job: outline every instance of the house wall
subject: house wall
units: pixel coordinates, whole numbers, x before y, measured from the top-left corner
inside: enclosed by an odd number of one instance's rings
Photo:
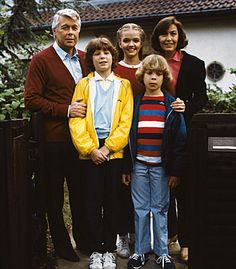
[[[79,43],[78,43],[77,47],[82,50],[85,50],[85,48],[87,44],[91,39],[95,37],[95,34],[91,31],[83,31],[83,27],[82,27],[79,39]]]
[[[225,69],[225,73],[222,79],[216,82],[216,85],[225,91],[228,91],[230,86],[232,86],[233,83],[236,84],[236,77],[234,74],[230,74],[229,68],[236,68],[236,51],[235,47],[236,41],[236,19],[222,20],[224,19],[218,20],[217,19],[209,21],[204,20],[196,22],[185,23],[184,26],[189,42],[186,51],[197,56],[205,61],[206,68],[211,62],[217,61],[223,65]],[[206,82],[211,85],[215,84],[207,78]]]

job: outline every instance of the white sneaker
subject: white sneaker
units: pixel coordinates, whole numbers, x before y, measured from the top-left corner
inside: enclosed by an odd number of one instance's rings
[[[176,269],[176,267],[170,256],[168,255],[161,256],[155,255],[155,262],[160,266],[161,266],[162,269]]]
[[[103,256],[102,254],[97,252],[93,252],[90,257],[89,265],[89,269],[103,269]]]
[[[116,260],[113,254],[109,252],[107,252],[103,254],[103,269],[115,269],[116,267]]]
[[[128,258],[130,256],[130,252],[129,243],[128,235],[124,235],[126,236],[119,236],[119,240],[117,246],[117,255],[122,258]]]

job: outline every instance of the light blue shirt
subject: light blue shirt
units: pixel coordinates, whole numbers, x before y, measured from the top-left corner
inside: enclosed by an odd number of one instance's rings
[[[99,74],[95,72],[95,76],[96,94],[94,102],[94,123],[96,132],[99,139],[103,139],[107,137],[109,135],[111,128],[112,116],[112,106],[114,90],[114,77],[112,73],[105,81],[103,79]],[[108,87],[103,87],[104,82],[106,83]]]
[[[82,70],[76,50],[74,54],[71,58],[70,55],[61,48],[59,46],[55,40],[53,47],[60,58],[72,76],[76,84],[78,83],[78,82],[82,77]]]

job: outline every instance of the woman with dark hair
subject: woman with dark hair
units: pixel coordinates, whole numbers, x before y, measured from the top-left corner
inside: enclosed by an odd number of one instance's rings
[[[199,111],[206,105],[208,98],[207,98],[205,78],[206,74],[204,62],[195,56],[191,55],[181,49],[186,47],[188,43],[186,35],[181,22],[171,15],[159,21],[155,27],[152,34],[151,39],[152,48],[158,53],[165,57],[169,65],[173,78],[169,86],[169,91],[172,95],[181,98],[185,103],[185,110],[184,115],[187,127],[189,126],[192,116]],[[183,261],[188,261],[188,247],[189,243],[188,232],[188,210],[187,205],[189,204],[187,199],[189,176],[187,176],[187,171],[185,171],[185,175],[181,179],[181,184],[170,194],[175,196],[177,200],[178,212],[178,238],[181,248],[180,256]],[[170,203],[169,216],[169,229],[170,228],[175,226],[176,218],[175,203]],[[169,239],[175,239],[176,231],[169,230]],[[175,198],[171,197],[171,200],[175,202]]]
[[[165,33],[166,33],[166,31],[171,25],[175,25],[178,31],[178,40],[176,48],[176,52],[178,50],[180,50],[188,45],[188,41],[185,33],[183,29],[182,24],[180,21],[176,20],[176,18],[172,16],[162,19],[156,26],[152,34],[151,39],[153,49],[154,49],[159,52],[164,52],[163,46],[159,43],[161,42],[155,42],[156,39],[160,37],[159,36]]]

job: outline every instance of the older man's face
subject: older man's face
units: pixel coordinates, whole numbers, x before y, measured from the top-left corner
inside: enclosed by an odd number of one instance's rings
[[[66,16],[61,16],[60,19],[60,21],[57,27],[55,28],[54,33],[54,37],[60,47],[64,50],[70,54],[73,53],[73,50],[79,39],[80,27],[77,23],[77,22],[70,18]]]

